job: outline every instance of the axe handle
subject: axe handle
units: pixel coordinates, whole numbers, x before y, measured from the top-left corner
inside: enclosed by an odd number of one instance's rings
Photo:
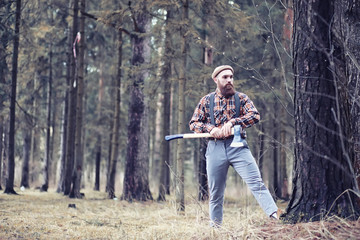
[[[188,133],[184,134],[180,134],[170,135],[165,136],[165,140],[168,141],[170,141],[176,139],[185,138],[183,139],[200,138],[208,138],[212,137],[210,133]],[[234,130],[232,127],[232,135],[234,134]]]
[[[180,134],[170,135],[165,136],[165,140],[167,141],[171,141],[171,140],[183,138],[187,139],[194,138],[206,138],[211,137],[210,133],[188,133],[184,134]]]

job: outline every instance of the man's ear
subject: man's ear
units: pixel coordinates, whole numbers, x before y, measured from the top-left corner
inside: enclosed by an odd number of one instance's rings
[[[218,80],[216,76],[215,78],[213,78],[214,81],[217,85],[217,80]]]

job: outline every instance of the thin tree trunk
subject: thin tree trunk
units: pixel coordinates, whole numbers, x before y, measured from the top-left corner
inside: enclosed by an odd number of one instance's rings
[[[187,59],[187,49],[186,30],[184,25],[180,29],[181,39],[181,59],[182,57],[181,65],[179,71],[178,101],[178,132],[180,133],[185,132],[185,95],[186,75],[185,75]],[[184,182],[184,162],[186,154],[185,141],[178,141],[177,154],[177,160],[176,183],[176,196],[177,212],[185,212]],[[189,4],[188,0],[184,0],[182,10],[182,21],[187,23],[188,19]]]
[[[49,62],[49,80],[48,84],[47,101],[48,99],[47,106],[47,122],[46,135],[45,154],[44,161],[45,163],[43,171],[44,182],[43,183],[40,190],[43,191],[47,191],[49,186],[49,171],[51,168],[50,150],[50,146],[51,134],[50,135],[51,127],[51,120],[52,92],[52,47],[50,47]]]
[[[32,112],[33,118],[30,122],[31,122],[31,131],[30,135],[31,139],[30,142],[31,146],[30,153],[30,168],[29,170],[30,182],[37,182],[40,173],[39,168],[39,164],[41,160],[40,153],[40,131],[38,122],[40,114],[39,111],[39,98],[40,100],[39,90],[41,71],[38,67],[43,65],[42,59],[38,58],[38,66],[36,67],[34,79],[32,89],[34,93],[33,97],[30,100],[32,108]]]
[[[64,93],[63,105],[62,114],[61,133],[60,152],[60,172],[59,174],[60,176],[57,189],[57,192],[60,193],[60,192],[65,193],[65,185],[67,170],[67,142],[69,114],[70,94],[70,89],[72,88],[71,84],[72,74],[72,64],[71,66],[72,58],[72,43],[72,39],[73,33],[72,29],[68,23],[68,32],[67,36],[68,38],[67,47],[68,45],[67,52],[67,63],[66,70],[66,85]],[[71,0],[69,2],[69,12],[71,8]],[[70,13],[67,14],[70,15]]]
[[[21,0],[16,0],[15,25],[14,46],[13,50],[12,69],[12,81],[11,85],[10,106],[10,114],[9,137],[9,142],[8,147],[9,145],[8,156],[8,172],[7,176],[5,189],[4,193],[11,194],[16,194],[14,187],[15,160],[15,124],[16,118],[15,114],[16,102],[17,73],[18,63],[18,55],[20,35],[21,8]]]
[[[10,26],[4,24],[2,27],[2,31],[0,31],[0,89],[2,89],[0,97],[0,113],[3,113],[5,99],[7,99],[9,94],[10,89],[6,86],[6,78],[9,72],[8,65],[6,60],[7,54],[7,49],[9,45],[11,33],[10,35],[11,30]],[[6,169],[2,166],[6,166],[5,156],[7,147],[5,146],[7,133],[5,125],[7,122],[2,114],[0,114],[0,174],[0,190],[2,190],[2,184],[4,183],[5,175],[4,171]],[[0,4],[0,9],[4,9],[3,16],[8,17],[12,12],[11,5],[13,4],[8,0],[3,0]]]
[[[163,126],[162,133],[162,141],[160,141],[161,162],[160,163],[160,171],[159,192],[158,201],[165,201],[166,197],[167,189],[166,190],[167,182],[167,175],[169,175],[170,153],[170,146],[169,142],[164,141],[165,136],[170,134],[170,114],[171,98],[170,100],[171,92],[171,57],[168,57],[173,54],[172,45],[171,33],[169,25],[172,18],[172,12],[170,8],[167,11],[165,26],[166,29],[165,34],[165,43],[164,60],[164,64],[162,69],[161,78],[164,83],[163,88],[162,117],[162,122]]]
[[[115,87],[116,96],[115,106],[112,135],[112,142],[111,140],[112,148],[110,162],[110,169],[107,186],[109,187],[107,189],[108,193],[108,198],[112,199],[115,198],[115,182],[117,163],[118,158],[119,142],[120,115],[121,111],[120,107],[121,103],[121,78],[122,70],[121,72],[122,60],[122,31],[118,31],[118,68],[117,79]]]
[[[2,31],[0,35],[0,83],[1,89],[5,90],[6,77],[6,75],[8,71],[6,59],[6,48],[8,44],[8,35],[6,31]],[[2,190],[2,169],[3,159],[4,141],[3,137],[5,120],[4,121],[4,117],[0,114],[0,190]],[[0,113],[2,113],[4,108],[4,104],[3,103],[6,96],[5,95],[6,90],[0,95]],[[6,4],[11,5],[5,1],[4,2],[0,4],[0,8],[4,7],[8,10],[4,11],[8,14],[10,7],[5,6],[8,5]]]
[[[4,142],[3,140],[4,130],[4,126],[3,128],[4,121],[2,116],[0,116],[0,190],[2,190],[2,173],[3,157],[3,146]],[[2,108],[1,104],[2,104],[0,101],[0,112],[1,110],[1,106]]]
[[[265,139],[264,126],[263,124],[259,124],[260,129],[260,133],[258,137],[259,139],[259,146],[258,161],[259,169],[262,176],[263,174],[263,166],[265,150]]]
[[[58,113],[61,112],[61,104],[59,104],[60,100],[59,102],[57,95],[58,93],[59,92],[55,91],[56,87],[54,87],[54,93],[52,99],[53,104],[51,116],[51,126],[52,132],[50,142],[50,158],[52,162],[51,165],[50,176],[54,176],[52,178],[52,182],[53,186],[56,186],[57,182],[57,176],[58,164],[57,157],[60,150],[60,139],[61,137],[59,133],[60,123],[59,125],[57,121],[58,119]]]
[[[151,156],[150,160],[151,164],[151,175],[153,179],[153,181],[152,181],[155,186],[159,186],[160,182],[159,174],[158,174],[161,170],[161,144],[160,144],[163,140],[165,138],[162,138],[163,134],[162,135],[163,129],[162,118],[163,114],[162,109],[163,109],[162,104],[163,106],[163,93],[159,92],[156,97],[156,109],[155,113],[153,117],[153,121],[151,118],[149,121],[154,123],[152,129],[152,134],[150,135],[151,147],[150,145]],[[160,78],[159,74],[156,78]],[[158,50],[161,51],[163,50]],[[160,62],[159,65],[161,64]]]
[[[80,191],[81,185],[81,181],[83,170],[82,140],[83,124],[83,109],[84,87],[84,56],[85,48],[84,44],[85,38],[85,17],[83,13],[85,10],[85,0],[79,0],[79,9],[82,14],[80,16],[80,20],[79,29],[81,38],[80,39],[79,44],[78,61],[76,83],[77,87],[76,108],[76,117],[75,140],[75,153],[74,157],[75,163],[73,172],[72,183],[72,187],[71,192],[69,197],[82,198]]]
[[[101,129],[98,129],[97,132],[96,150],[95,157],[95,181],[94,190],[99,192],[100,188],[100,168],[101,164],[102,144],[102,133]],[[104,90],[103,68],[103,64],[101,61],[100,66],[100,70],[99,87],[98,96],[97,117],[97,122],[99,126],[101,121],[102,115],[102,105]]]
[[[8,141],[9,137],[8,136],[9,130],[8,132],[9,125],[10,124],[6,123],[3,128],[4,129],[3,134],[4,135],[3,140],[3,144],[2,159],[3,159],[2,163],[1,180],[4,184],[6,183],[7,169],[7,161],[4,160],[7,159]],[[8,122],[8,118],[7,120],[4,120],[4,122]]]
[[[198,200],[201,201],[205,201],[209,198],[208,185],[208,181],[206,167],[206,158],[205,156],[208,142],[204,139],[200,139],[199,144],[200,145],[199,149],[199,153],[198,172],[198,182],[199,186],[198,195]]]
[[[20,185],[26,188],[28,188],[30,187],[29,182],[29,166],[31,147],[31,132],[27,130],[24,130],[23,143],[23,159],[22,166],[21,183]]]
[[[288,121],[289,117],[286,111],[285,106],[282,106],[280,110],[280,116],[281,121],[280,126],[280,174],[279,172],[280,177],[281,195],[281,199],[288,201],[289,199],[289,194],[288,187],[289,185],[288,180],[287,169],[288,161],[286,150],[286,146],[289,145],[287,141],[287,134],[286,129],[288,125]],[[290,46],[292,37],[293,15],[292,0],[286,1],[287,8],[284,14],[284,20],[285,22],[283,26],[282,39],[282,43],[284,47],[286,52],[291,52]],[[285,100],[287,97],[286,90],[287,86],[283,86],[281,89],[281,95]],[[288,58],[283,51],[282,58]],[[284,83],[285,85],[288,83]]]
[[[281,194],[281,184],[279,184],[279,154],[278,148],[279,144],[278,129],[278,123],[277,121],[273,121],[272,124],[273,128],[272,129],[272,137],[273,159],[273,169],[272,174],[271,174],[273,178],[272,181],[273,189],[275,196],[279,197]],[[277,106],[278,105],[276,100],[275,99],[274,105],[274,109],[278,109]],[[273,116],[274,118],[276,117],[274,116]]]
[[[71,69],[70,73],[69,100],[69,107],[67,127],[66,152],[66,165],[64,187],[64,195],[69,195],[71,190],[71,185],[74,167],[75,145],[76,116],[77,88],[78,84],[77,83],[77,65],[76,61],[77,61],[75,57],[71,57],[70,62]],[[72,36],[71,40],[73,41],[75,40],[78,28],[78,20],[79,2],[78,0],[74,0],[73,13],[73,19]],[[72,41],[70,47],[72,53],[73,45]]]
[[[287,158],[286,151],[285,147],[287,143],[286,138],[286,132],[285,127],[286,123],[282,122],[281,124],[280,137],[280,160],[279,177],[280,181],[279,183],[281,187],[280,198],[284,200],[288,200],[289,199],[288,186],[287,165]],[[281,110],[281,115],[285,117],[280,119],[286,119],[285,116],[286,114],[284,109]]]
[[[68,109],[68,98],[69,94],[68,93],[68,89],[66,89],[63,104],[62,116],[61,131],[60,152],[60,157],[59,162],[60,160],[60,165],[59,176],[60,176],[58,184],[57,191],[59,193],[64,191],[66,168],[66,151],[67,127],[68,115],[67,117]]]
[[[206,157],[205,157],[208,141],[208,140],[204,138],[199,140],[199,144],[198,175],[198,187],[199,185],[198,194],[198,201],[205,201],[209,198],[208,185],[208,181],[206,167]],[[212,0],[208,1],[205,1],[203,5],[203,24],[202,22],[203,28],[203,36],[206,45],[203,50],[203,63],[207,66],[212,66],[213,62],[213,52],[208,41],[209,37],[208,30],[208,26],[213,9],[210,6],[215,2]],[[209,79],[207,76],[204,80],[204,94],[206,94],[211,90],[208,83]]]

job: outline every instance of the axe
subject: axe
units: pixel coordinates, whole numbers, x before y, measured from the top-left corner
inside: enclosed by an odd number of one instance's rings
[[[213,137],[209,134],[211,133],[184,133],[186,134],[181,134],[169,135],[165,136],[165,140],[168,141],[170,141],[176,139],[184,138],[184,139],[203,138],[208,138]],[[243,138],[241,137],[242,129],[240,126],[241,125],[235,125],[232,130],[232,135],[234,135],[233,141],[232,142],[230,146],[233,147],[242,147],[247,146],[247,145]]]

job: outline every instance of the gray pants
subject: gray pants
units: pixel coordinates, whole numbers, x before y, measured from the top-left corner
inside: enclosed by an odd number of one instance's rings
[[[235,147],[229,147],[233,139],[229,139],[225,140],[210,140],[208,144],[206,154],[207,170],[210,194],[209,211],[210,213],[211,225],[218,225],[222,224],[223,212],[224,192],[225,190],[227,174],[230,164],[246,183],[259,204],[264,211],[268,216],[277,211],[277,207],[270,193],[264,184],[261,177],[259,169],[248,147],[237,148]]]

